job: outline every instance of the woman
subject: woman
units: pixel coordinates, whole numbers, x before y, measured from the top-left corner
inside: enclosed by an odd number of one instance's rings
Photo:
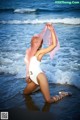
[[[42,49],[44,48],[41,49],[43,41],[43,40],[40,36],[36,36],[32,37],[31,44],[31,48],[26,52],[26,56],[25,60],[28,64],[27,69],[29,66],[29,70],[27,74],[28,74],[27,80],[26,80],[28,84],[26,88],[24,90],[24,94],[29,94],[33,92],[39,85],[40,87],[40,88],[46,102],[51,103],[55,102],[59,100],[68,95],[70,94],[67,92],[59,92],[59,95],[58,95],[51,97],[50,94],[49,87],[46,75],[43,72],[40,67],[40,63],[42,59],[42,57],[46,54],[50,52],[55,48],[57,44],[56,37],[54,31],[54,29],[52,25],[48,23],[49,24],[46,24],[47,29],[51,32],[51,37],[52,41],[51,45],[50,45],[46,48]],[[27,58],[27,62],[26,60]]]

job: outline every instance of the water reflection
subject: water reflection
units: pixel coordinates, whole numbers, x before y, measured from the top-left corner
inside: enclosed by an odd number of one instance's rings
[[[42,108],[42,110],[36,105],[32,99],[33,98],[29,95],[24,95],[25,99],[25,103],[29,111],[30,110],[35,111],[39,111],[48,112],[50,108],[51,104],[47,103],[44,104]]]

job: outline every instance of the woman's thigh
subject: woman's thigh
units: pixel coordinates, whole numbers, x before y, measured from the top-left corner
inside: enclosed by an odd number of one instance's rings
[[[29,94],[33,92],[38,86],[39,85],[36,85],[33,81],[28,84],[27,85],[24,90],[23,93],[25,94]]]
[[[50,95],[49,86],[47,78],[44,73],[40,73],[37,78],[37,80],[40,86],[40,88],[42,92],[45,99],[45,100],[49,100],[50,99]]]

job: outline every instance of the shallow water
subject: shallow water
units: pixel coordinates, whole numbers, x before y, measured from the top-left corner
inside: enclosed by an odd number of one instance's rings
[[[0,110],[9,109],[13,108],[24,109],[24,110],[27,109],[29,111],[37,111],[48,112],[52,113],[55,118],[59,119],[60,117],[60,119],[64,118],[64,120],[70,119],[70,120],[75,117],[79,117],[80,111],[80,93],[79,95],[80,91],[80,90],[73,86],[65,85],[56,85],[51,83],[49,84],[50,88],[50,92],[52,96],[57,95],[59,91],[64,90],[64,91],[68,91],[72,92],[72,96],[68,97],[68,96],[57,102],[52,104],[49,104],[45,103],[43,96],[40,91],[36,92],[31,95],[27,96],[28,95],[23,95],[23,90],[25,86],[25,80],[23,79],[17,79],[15,82],[15,79],[10,80],[10,76],[4,76],[6,77],[5,84],[1,85],[0,90],[1,92],[0,91],[0,96],[3,96],[0,99]],[[6,87],[6,91],[5,89],[1,90],[3,88],[5,88],[7,82],[8,86]],[[4,80],[3,77],[2,79]],[[14,79],[14,76],[13,77]]]

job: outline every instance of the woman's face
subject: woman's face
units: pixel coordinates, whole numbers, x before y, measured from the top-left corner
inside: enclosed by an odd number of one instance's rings
[[[40,39],[40,37],[33,37],[31,41],[31,46],[33,47],[37,47],[39,50],[42,46],[43,40]]]

